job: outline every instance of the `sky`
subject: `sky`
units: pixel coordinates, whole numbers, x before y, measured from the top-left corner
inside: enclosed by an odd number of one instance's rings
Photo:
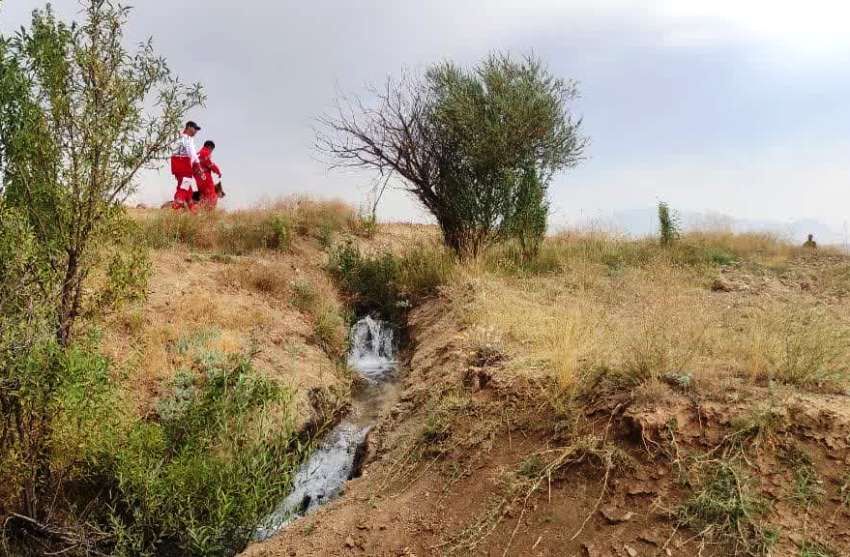
[[[581,2],[562,0],[361,0],[356,2],[285,0],[137,0],[126,36],[133,43],[152,36],[156,48],[184,80],[203,82],[209,102],[189,115],[203,126],[199,139],[214,139],[228,197],[224,207],[237,208],[296,193],[342,198],[359,206],[367,201],[372,175],[330,170],[314,148],[315,118],[331,109],[338,94],[365,94],[367,88],[403,71],[422,73],[430,64],[448,59],[470,66],[493,50],[538,55],[557,76],[579,80],[581,96],[570,109],[583,119],[583,131],[591,140],[585,161],[557,177],[550,188],[553,227],[650,210],[661,199],[685,213],[726,215],[737,219],[786,223],[810,218],[841,232],[850,218],[850,35],[846,32],[850,4],[842,1],[726,0],[601,0]],[[427,215],[402,191],[387,193],[378,212],[382,220],[427,220]],[[174,193],[170,177],[164,172],[144,174],[135,201],[158,205]],[[24,24],[41,1],[7,0],[0,10],[0,31],[8,32]],[[54,0],[54,8],[68,18],[79,17],[77,0]]]

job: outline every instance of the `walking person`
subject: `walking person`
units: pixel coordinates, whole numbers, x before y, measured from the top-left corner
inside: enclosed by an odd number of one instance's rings
[[[192,191],[197,177],[201,175],[200,159],[194,144],[194,137],[201,128],[195,121],[188,121],[182,132],[177,146],[171,158],[171,171],[176,179],[177,185],[172,205],[175,210],[185,209],[194,212],[194,203],[192,197]]]
[[[212,160],[212,154],[216,147],[213,141],[207,140],[199,153],[201,175],[198,182],[198,190],[200,194],[200,202],[203,208],[211,210],[216,207],[219,197],[212,175],[214,173],[221,179],[221,172],[219,168]]]

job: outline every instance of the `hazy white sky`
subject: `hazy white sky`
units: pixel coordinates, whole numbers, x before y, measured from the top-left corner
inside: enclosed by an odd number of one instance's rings
[[[471,64],[493,49],[537,53],[557,75],[579,79],[583,96],[575,107],[592,141],[588,161],[559,177],[551,189],[555,224],[651,206],[660,198],[683,211],[724,213],[738,218],[788,220],[816,218],[840,229],[850,215],[850,32],[850,3],[836,1],[684,0],[571,2],[566,0],[363,0],[358,2],[269,0],[137,0],[128,35],[133,41],[152,36],[158,49],[185,80],[202,80],[209,96],[208,106],[190,115],[204,126],[201,137],[215,139],[231,208],[295,192],[340,197],[360,204],[368,190],[369,175],[328,172],[312,150],[314,118],[331,105],[337,90],[354,93],[404,68],[416,71],[445,58]],[[31,0],[7,0],[0,12],[0,30],[7,32],[26,22],[32,9],[44,3]],[[422,219],[421,210],[401,193],[387,196],[380,212],[385,219]],[[168,199],[174,190],[168,175],[145,176],[137,198],[150,204]],[[77,0],[55,0],[57,11],[70,17],[78,11]]]

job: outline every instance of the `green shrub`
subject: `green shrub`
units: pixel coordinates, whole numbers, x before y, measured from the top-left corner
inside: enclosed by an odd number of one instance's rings
[[[184,347],[197,355],[193,368],[178,372],[157,405],[155,414],[140,420],[134,403],[120,388],[120,378],[107,359],[95,352],[96,337],[60,350],[53,344],[29,352],[15,361],[20,373],[16,389],[0,389],[5,428],[14,417],[26,420],[28,430],[3,437],[4,458],[0,460],[0,508],[25,512],[49,523],[55,519],[39,510],[46,500],[67,525],[81,532],[92,531],[102,542],[92,549],[111,555],[231,555],[245,545],[259,521],[286,495],[292,475],[307,449],[295,431],[293,391],[259,375],[246,357],[225,358],[214,352],[194,351],[199,343],[189,340]],[[80,509],[88,509],[84,524],[74,524]]]
[[[733,254],[721,248],[708,248],[705,253],[708,261],[715,265],[724,266],[732,265],[737,259]]]
[[[105,274],[105,285],[99,293],[97,308],[100,312],[106,307],[113,307],[124,302],[131,302],[143,300],[147,295],[147,286],[153,270],[152,265],[148,252],[144,249],[134,249],[116,250],[107,266]]]
[[[423,245],[414,246],[400,256],[387,253],[371,256],[363,255],[354,243],[349,242],[338,247],[331,252],[328,267],[329,272],[352,298],[356,313],[375,312],[389,319],[398,320],[407,307],[425,297],[435,294],[440,286],[449,280],[454,268],[455,258],[444,249]]]
[[[342,287],[353,299],[353,305],[357,314],[376,312],[386,317],[394,317],[398,315],[398,304],[401,300],[398,284],[399,268],[397,259],[390,253],[376,256],[364,256],[353,242],[348,242],[331,251],[328,267],[329,271]]]
[[[322,222],[319,226],[317,233],[317,239],[322,247],[326,249],[330,248],[333,242],[335,231],[334,227],[329,223]]]
[[[36,238],[23,212],[6,206],[0,195],[0,456],[0,514],[11,511],[30,513],[37,511],[39,498],[50,482],[49,455],[48,446],[53,397],[63,375],[55,333],[56,308],[38,283],[38,275],[52,273],[49,267],[42,266]]]
[[[658,213],[660,240],[662,246],[669,246],[680,237],[678,219],[676,215],[670,211],[669,206],[664,202],[658,202]]]
[[[271,216],[266,225],[268,229],[265,234],[263,243],[266,248],[271,249],[284,251],[291,247],[292,237],[292,223],[289,219],[281,215]]]
[[[200,353],[193,369],[177,372],[166,395],[156,404],[156,419],[138,421],[131,401],[122,400],[111,381],[108,361],[87,351],[71,351],[65,367],[67,381],[59,392],[52,443],[57,452],[53,459],[80,488],[83,500],[76,503],[97,509],[89,519],[111,536],[110,546],[101,548],[117,555],[156,555],[170,552],[191,555],[230,555],[246,543],[261,518],[286,494],[293,472],[305,452],[294,429],[292,391],[258,375],[246,357],[226,358],[212,352]]]

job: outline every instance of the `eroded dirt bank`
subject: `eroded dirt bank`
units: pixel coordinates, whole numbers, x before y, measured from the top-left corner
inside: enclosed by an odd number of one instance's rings
[[[836,555],[850,555],[850,516],[847,475],[850,458],[850,400],[844,395],[804,394],[791,390],[731,384],[696,392],[672,380],[658,385],[651,398],[601,384],[579,400],[560,399],[551,384],[509,373],[499,352],[474,349],[451,306],[437,299],[412,312],[410,322],[413,345],[400,402],[386,413],[380,427],[372,433],[363,476],[350,482],[343,497],[295,523],[277,537],[248,548],[243,555],[592,555],[830,555],[804,552],[826,547]]]

